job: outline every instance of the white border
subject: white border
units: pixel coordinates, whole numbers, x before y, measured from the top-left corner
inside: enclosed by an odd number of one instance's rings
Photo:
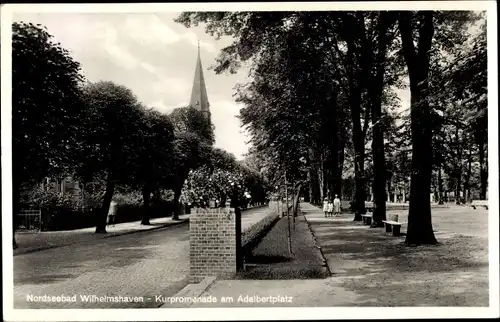
[[[343,2],[263,2],[219,3],[215,2],[198,4],[194,3],[170,3],[160,4],[156,3],[98,4],[15,4],[7,5],[11,11],[19,12],[44,13],[144,13],[170,12],[193,11],[316,11],[341,10],[345,11],[354,10],[430,10],[480,10],[487,7],[491,1],[479,1],[379,1],[351,2],[347,1]]]
[[[10,214],[12,209],[11,172],[11,54],[11,22],[13,12],[56,13],[133,13],[199,11],[263,11],[296,10],[320,11],[333,10],[487,10],[488,38],[488,62],[489,114],[488,128],[489,134],[489,209],[489,262],[490,308],[418,307],[397,307],[393,308],[359,307],[354,308],[338,307],[326,308],[322,307],[306,308],[217,308],[163,309],[143,309],[37,310],[13,310],[13,277],[12,220],[10,215],[2,216],[3,232],[2,242],[3,248],[3,264],[4,318],[8,321],[20,320],[25,321],[92,321],[115,320],[121,321],[132,320],[140,321],[153,320],[252,320],[265,319],[269,320],[286,319],[330,319],[423,318],[474,318],[499,317],[499,240],[498,229],[499,225],[498,190],[498,134],[497,121],[498,117],[497,48],[497,32],[496,1],[404,1],[396,2],[288,3],[245,3],[157,4],[146,3],[136,4],[48,4],[2,5],[1,10],[1,89],[1,107],[2,191],[2,213]]]
[[[489,292],[490,306],[496,305],[495,314],[498,318],[500,314],[499,306],[500,301],[499,294],[499,233],[499,198],[498,139],[498,76],[497,19],[497,7],[496,1],[488,5],[487,24],[488,90],[488,167],[489,175],[488,179],[489,221],[488,225],[489,233],[489,284],[490,288]]]

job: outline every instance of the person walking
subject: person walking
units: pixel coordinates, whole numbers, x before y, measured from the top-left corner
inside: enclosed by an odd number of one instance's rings
[[[330,218],[333,214],[333,204],[331,200],[329,200],[328,202],[327,209],[328,215]]]
[[[340,216],[341,208],[341,201],[338,196],[339,195],[335,195],[335,198],[333,204],[335,216]]]
[[[325,217],[327,217],[328,213],[328,201],[326,197],[323,202],[323,212],[325,213]]]
[[[115,221],[116,205],[117,205],[116,201],[112,200],[110,203],[108,214],[108,224],[109,226],[113,226],[115,225]]]

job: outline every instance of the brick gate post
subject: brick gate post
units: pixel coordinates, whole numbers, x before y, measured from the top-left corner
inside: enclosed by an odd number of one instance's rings
[[[194,208],[190,216],[190,283],[199,283],[206,277],[216,277],[229,278],[237,272],[237,262],[236,221],[236,217],[234,208],[214,208],[210,209]]]

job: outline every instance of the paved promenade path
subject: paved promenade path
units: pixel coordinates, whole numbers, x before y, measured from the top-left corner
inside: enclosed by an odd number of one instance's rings
[[[219,280],[206,289],[202,296],[214,296],[220,301],[215,304],[194,303],[191,307],[302,307],[375,306],[379,307],[404,306],[450,306],[487,307],[489,302],[488,279],[488,211],[481,209],[473,210],[463,206],[452,206],[432,209],[433,226],[439,245],[430,246],[408,247],[403,244],[407,227],[407,210],[388,211],[388,214],[399,214],[399,220],[402,224],[402,236],[396,237],[385,233],[384,228],[370,228],[361,222],[353,222],[354,215],[347,213],[340,216],[326,218],[320,209],[307,203],[301,203],[301,208],[332,273],[330,277],[320,279],[266,280]],[[279,298],[279,302],[273,303],[261,301],[268,296]],[[221,303],[221,297],[232,297],[234,303]]]
[[[159,218],[154,218],[150,220],[151,225],[141,225],[141,221],[130,222],[107,226],[107,234],[95,234],[95,227],[84,228],[80,229],[61,231],[51,231],[35,233],[16,233],[16,240],[18,244],[18,248],[14,250],[14,255],[22,254],[45,249],[69,245],[122,235],[125,234],[157,229],[169,226],[187,222],[189,215],[181,215],[178,222],[173,220],[169,217]]]
[[[168,227],[107,238],[92,239],[88,241],[14,256],[14,305],[15,309],[26,308],[136,308],[141,307],[154,308],[164,303],[156,303],[154,299],[155,295],[169,296],[176,293],[188,284],[189,264],[189,224],[183,224]],[[150,296],[151,300],[143,303],[86,303],[81,301],[80,295],[115,296]],[[27,295],[46,295],[55,296],[61,295],[70,296],[77,295],[78,299],[77,303],[43,303],[27,302]],[[242,230],[244,231],[264,217],[269,211],[268,206],[246,210],[242,214]]]
[[[80,229],[61,231],[54,231],[35,233],[16,233],[16,240],[18,244],[18,248],[14,250],[14,255],[22,254],[45,249],[92,241],[104,238],[114,237],[125,234],[157,229],[187,222],[189,219],[189,215],[181,215],[178,220],[172,220],[171,217],[158,218],[154,218],[150,220],[151,225],[141,225],[141,221],[130,222],[107,226],[107,234],[95,234],[95,227],[84,228]],[[256,210],[261,206],[257,206],[243,211],[242,224],[244,226],[260,220],[267,214]],[[249,217],[247,214],[253,214]]]
[[[327,261],[330,270],[339,286],[354,297],[356,301],[352,304],[373,306],[488,306],[488,212],[484,210],[473,210],[467,207],[450,205],[446,208],[432,208],[433,227],[439,244],[434,246],[407,247],[403,244],[408,225],[408,210],[389,210],[387,214],[399,214],[402,236],[396,237],[385,233],[384,228],[369,228],[360,222],[352,222],[353,214],[343,214],[337,218],[325,218],[318,208],[306,203],[300,205],[306,213],[306,217]]]

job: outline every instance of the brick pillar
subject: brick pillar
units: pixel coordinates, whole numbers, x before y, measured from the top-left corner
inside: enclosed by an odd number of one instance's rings
[[[229,278],[235,274],[237,270],[236,233],[236,224],[234,208],[225,208],[205,209],[197,208],[192,211],[190,218],[190,283],[198,283],[206,277],[216,277]]]

